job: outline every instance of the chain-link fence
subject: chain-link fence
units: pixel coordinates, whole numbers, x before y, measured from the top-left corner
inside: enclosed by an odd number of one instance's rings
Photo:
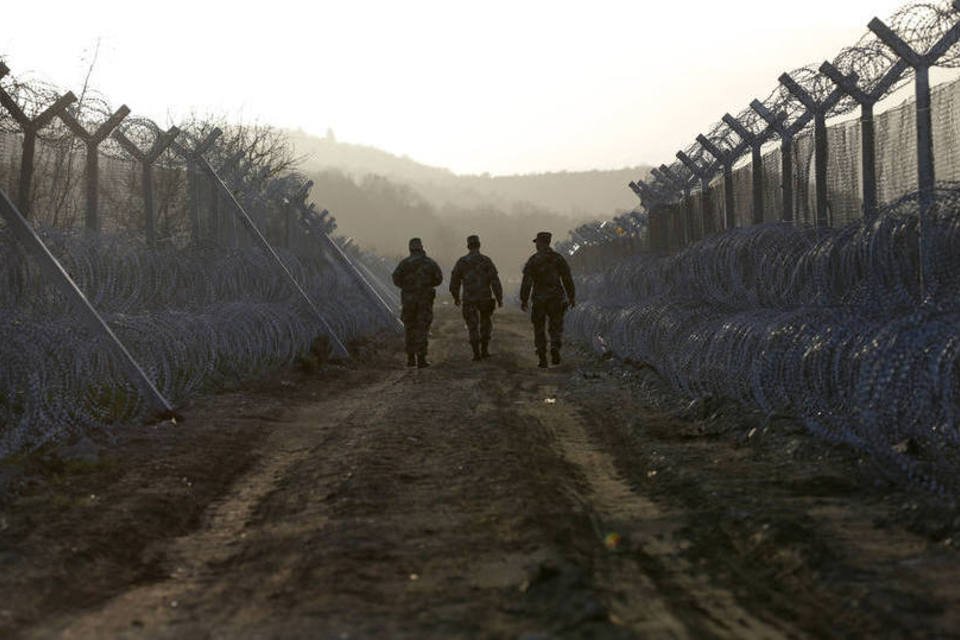
[[[562,246],[581,275],[579,304],[569,318],[575,334],[588,341],[598,336],[621,356],[649,364],[686,395],[730,397],[775,415],[795,416],[816,434],[860,448],[886,472],[955,498],[960,492],[960,143],[960,81],[929,87],[931,66],[956,67],[960,34],[960,2],[910,3],[888,21],[872,20],[869,35],[830,62],[782,75],[777,92],[735,117],[728,116],[669,165],[658,167],[651,182],[631,185],[644,202],[632,215],[574,230]],[[873,107],[912,78],[914,100],[876,114]],[[828,119],[860,109],[860,117],[828,124]]]
[[[285,140],[267,127],[221,126],[201,120],[164,130],[148,120],[132,118],[125,106],[114,111],[98,96],[63,94],[42,84],[15,80],[0,62],[0,348],[0,455],[37,446],[79,430],[130,423],[170,409],[189,397],[306,358],[348,355],[345,344],[355,337],[397,327],[392,300],[377,258],[332,239],[334,219],[308,202],[311,184],[297,174]]]

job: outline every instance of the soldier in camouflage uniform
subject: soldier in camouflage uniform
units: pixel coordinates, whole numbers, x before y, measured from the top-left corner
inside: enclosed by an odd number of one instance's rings
[[[575,290],[569,266],[564,257],[550,248],[552,236],[547,232],[539,232],[534,241],[538,251],[531,256],[524,267],[520,294],[522,311],[527,311],[532,289],[532,310],[531,317],[534,328],[535,345],[539,360],[539,367],[544,368],[548,367],[546,356],[547,340],[545,325],[549,328],[551,360],[554,365],[560,364],[560,351],[562,344],[564,314],[567,308],[575,306]]]
[[[428,334],[433,318],[433,304],[435,297],[435,288],[443,282],[442,272],[436,262],[426,255],[420,238],[414,238],[409,241],[410,256],[401,261],[392,274],[393,283],[403,291],[401,297],[402,309],[401,318],[405,327],[406,349],[408,360],[407,365],[422,368],[430,366],[426,359]]]
[[[462,313],[468,331],[474,362],[489,357],[489,344],[492,332],[492,315],[496,306],[503,307],[503,293],[496,267],[490,258],[480,253],[480,241],[478,236],[472,235],[467,238],[467,246],[469,253],[458,260],[451,275],[450,291],[457,306],[462,306]]]

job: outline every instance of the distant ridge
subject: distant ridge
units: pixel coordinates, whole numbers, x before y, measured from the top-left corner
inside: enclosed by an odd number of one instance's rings
[[[338,142],[331,133],[326,137],[313,136],[300,131],[286,131],[297,155],[304,158],[302,169],[305,173],[334,169],[358,179],[368,175],[384,176],[394,182],[411,186],[435,207],[452,212],[462,209],[494,208],[508,213],[528,210],[530,206],[551,211],[562,216],[578,218],[604,218],[635,207],[639,203],[627,185],[631,181],[649,174],[649,167],[640,166],[614,170],[545,173],[503,176],[477,175],[458,175],[447,169],[431,166],[369,146]]]

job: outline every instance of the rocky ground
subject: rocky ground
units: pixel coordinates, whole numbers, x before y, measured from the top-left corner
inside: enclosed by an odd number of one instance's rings
[[[303,366],[193,403],[183,409],[185,421],[129,428],[108,441],[101,436],[5,461],[0,466],[0,638],[651,638],[960,637],[960,519],[954,507],[919,491],[890,484],[875,466],[852,451],[820,442],[786,419],[770,419],[719,401],[687,401],[670,393],[654,371],[572,350],[562,367],[537,370],[526,318],[514,310],[499,314],[492,360],[472,363],[455,309],[440,306],[434,329],[431,369],[407,369],[392,337],[357,345],[350,363]]]

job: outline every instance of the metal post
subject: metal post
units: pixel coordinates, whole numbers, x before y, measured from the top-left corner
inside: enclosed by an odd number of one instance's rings
[[[710,180],[713,169],[706,169],[697,165],[686,153],[680,151],[675,155],[687,168],[693,176],[699,179],[700,185],[701,202],[700,213],[700,227],[697,240],[702,239],[713,232],[712,215],[713,215],[710,188]]]
[[[179,128],[172,127],[165,133],[161,133],[156,139],[148,152],[143,152],[119,130],[114,132],[112,137],[136,160],[141,164],[142,176],[142,186],[144,205],[144,225],[146,242],[149,247],[154,247],[156,242],[154,197],[153,186],[153,166],[160,156],[174,141],[179,134]]]
[[[816,101],[806,90],[788,74],[784,73],[780,76],[779,81],[807,110],[807,115],[812,115],[815,122],[816,199],[817,203],[816,222],[818,226],[825,226],[829,224],[829,198],[827,181],[828,141],[826,123],[826,116],[837,104],[843,96],[843,92],[837,87],[826,99],[821,102]]]
[[[720,162],[723,170],[724,186],[724,205],[725,209],[724,216],[726,230],[736,227],[734,190],[733,175],[733,165],[736,161],[738,155],[732,153],[724,152],[703,135],[699,134],[697,140],[704,148],[709,153]],[[741,151],[738,147],[737,152]]]
[[[121,367],[151,406],[158,412],[165,414],[173,414],[173,407],[160,393],[137,362],[79,288],[64,268],[50,251],[4,192],[0,189],[0,213],[17,239],[19,244],[31,252],[52,283],[57,286],[66,299],[73,305],[80,320],[84,322],[95,332],[104,336],[115,352]]]
[[[85,227],[87,231],[96,232],[100,230],[100,223],[98,211],[99,195],[99,146],[131,111],[126,105],[122,106],[92,133],[88,132],[78,120],[67,111],[61,111],[58,115],[71,132],[85,143],[85,178],[86,186]]]
[[[794,138],[792,134],[787,134],[781,136],[781,184],[783,204],[782,205],[782,221],[792,223],[794,220],[794,203],[793,146]]]
[[[201,167],[219,188],[220,193],[232,204],[234,212],[253,238],[271,257],[320,322],[334,346],[335,353],[342,357],[349,357],[349,353],[344,344],[317,306],[293,275],[253,221],[232,192],[223,181],[210,164],[203,156],[199,156],[198,161]]]
[[[763,194],[764,187],[763,174],[762,146],[771,132],[769,127],[761,134],[755,134],[748,129],[740,122],[728,113],[721,119],[750,147],[752,154],[752,208],[753,208],[751,224],[763,224],[764,203]]]
[[[876,172],[876,152],[874,106],[901,77],[909,66],[904,60],[900,59],[891,67],[873,90],[868,93],[857,87],[857,75],[845,76],[831,62],[824,62],[820,70],[848,95],[861,105],[861,168],[864,218],[871,219],[876,216],[879,208]]]
[[[815,172],[816,194],[816,226],[829,226],[827,171],[828,153],[828,142],[826,116],[822,111],[815,114]]]
[[[9,95],[6,91],[0,88],[0,103],[11,115],[21,128],[24,136],[18,185],[17,201],[19,208],[19,213],[26,218],[30,216],[31,193],[37,135],[53,118],[70,104],[76,101],[74,94],[69,92],[58,99],[34,118],[30,119]],[[9,73],[9,68],[0,61],[0,79]]]
[[[915,72],[918,178],[919,200],[919,261],[920,269],[919,278],[922,302],[926,302],[935,291],[937,283],[930,280],[933,275],[931,266],[934,261],[928,247],[930,241],[926,229],[928,216],[935,199],[935,165],[933,151],[931,104],[929,69],[955,44],[960,40],[960,22],[956,23],[926,53],[917,52],[878,18],[874,18],[867,26]],[[953,0],[952,5],[955,10],[960,11],[960,0]]]
[[[785,125],[786,113],[775,114],[758,100],[752,100],[751,107],[766,122],[770,128],[778,134],[781,140],[781,187],[783,194],[783,207],[780,219],[785,222],[794,222],[793,167],[793,144],[795,134],[803,129],[813,117],[812,113],[808,110],[791,125]]]
[[[191,223],[192,241],[196,244],[200,243],[202,236],[202,227],[200,219],[200,181],[198,173],[199,169],[197,157],[208,151],[222,134],[222,129],[214,128],[204,139],[190,148],[180,143],[175,139],[171,141],[170,147],[187,162],[187,169],[189,196],[188,206]],[[215,240],[218,226],[216,219],[216,189],[211,194],[211,235]]]
[[[392,308],[377,291],[372,282],[368,280],[344,251],[326,232],[321,226],[313,224],[313,217],[309,215],[312,211],[308,208],[301,206],[301,210],[304,214],[302,220],[310,229],[313,235],[318,237],[333,257],[335,262],[348,277],[354,280],[361,290],[366,291],[375,304],[384,311],[389,318],[392,326],[398,331],[403,329],[403,324]]]
[[[935,170],[933,148],[929,70],[960,38],[960,21],[956,24],[926,53],[917,52],[878,18],[874,18],[867,26],[908,65],[915,70],[917,137],[918,183],[921,207],[923,212],[934,202]],[[952,2],[954,9],[960,11],[960,0]]]
[[[690,178],[684,178],[680,176],[672,169],[665,165],[660,165],[658,175],[671,186],[682,194],[683,213],[677,212],[677,222],[675,226],[675,232],[678,237],[677,245],[681,248],[694,241],[693,219],[690,206]]]

